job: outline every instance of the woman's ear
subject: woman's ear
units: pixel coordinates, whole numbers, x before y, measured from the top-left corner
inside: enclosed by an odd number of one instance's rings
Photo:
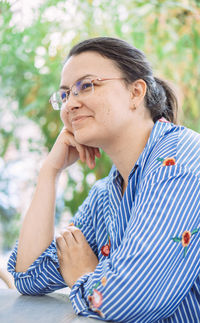
[[[135,109],[140,105],[144,98],[146,93],[147,88],[146,83],[143,79],[139,79],[130,84],[131,98],[132,104]]]

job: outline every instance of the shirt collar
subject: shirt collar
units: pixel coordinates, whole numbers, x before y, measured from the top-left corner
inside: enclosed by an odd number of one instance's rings
[[[155,123],[145,147],[143,151],[140,155],[138,159],[130,172],[128,180],[130,179],[137,168],[139,167],[143,168],[146,161],[150,152],[151,152],[153,148],[160,138],[173,128],[174,125],[168,121],[164,118],[162,118],[155,122]],[[120,180],[121,182],[122,177],[115,165],[113,165],[110,171],[109,175],[109,179],[112,181],[116,181]]]

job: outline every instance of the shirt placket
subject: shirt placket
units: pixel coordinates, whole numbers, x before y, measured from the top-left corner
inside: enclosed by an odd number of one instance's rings
[[[136,172],[137,167],[135,167],[130,174],[128,184],[126,190],[118,208],[114,210],[112,210],[113,212],[112,222],[110,226],[110,231],[112,238],[112,243],[113,249],[117,248],[120,245],[124,235],[128,223],[131,215],[131,211],[133,204],[135,194],[136,184],[136,175],[135,170]],[[121,191],[119,186],[120,195]]]

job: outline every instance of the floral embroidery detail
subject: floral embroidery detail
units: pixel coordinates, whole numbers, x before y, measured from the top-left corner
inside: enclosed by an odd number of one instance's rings
[[[191,238],[191,236],[199,232],[200,230],[200,228],[196,228],[198,229],[195,229],[191,232],[187,230],[183,232],[181,237],[172,237],[172,240],[175,242],[182,242],[182,246],[184,247],[184,258],[186,255],[187,251]]]
[[[98,309],[97,308],[96,306],[95,308],[96,302],[96,301],[94,297],[90,295],[89,297],[88,295],[89,306],[92,311],[96,312],[99,316],[103,318],[105,317],[103,313]],[[95,298],[99,298],[99,300],[100,302],[96,304],[100,306],[102,303],[102,298],[103,300],[102,294],[99,292],[97,293],[100,293],[101,295],[97,295],[99,296]]]
[[[102,304],[103,300],[103,297],[101,292],[97,290],[97,288],[101,283],[104,286],[106,285],[107,281],[106,277],[104,276],[101,280],[101,282],[100,281],[95,284],[89,291],[90,295],[88,295],[89,306],[91,310],[92,310],[97,313],[100,317],[104,318],[105,317],[103,313],[98,309]]]
[[[101,282],[99,280],[89,291],[90,295],[92,295],[94,290],[94,289],[98,289],[96,288],[101,284],[104,286],[106,285],[107,281],[106,277],[104,276],[101,280]]]
[[[107,280],[105,276],[101,279],[101,282],[104,287],[105,286],[107,282]]]
[[[94,295],[89,295],[88,298],[89,304],[90,302],[90,307],[93,308],[97,308],[101,306],[102,304],[103,297],[101,293],[102,292],[97,291],[99,290],[94,289],[93,294]]]
[[[101,293],[102,292],[97,291],[99,290],[94,289],[92,297],[92,302],[95,308],[96,306],[97,308],[101,306],[102,304],[103,297]]]
[[[171,166],[176,164],[175,158],[171,157],[169,158],[164,158],[166,159],[162,158],[157,158],[158,161],[162,162],[162,165],[165,166]]]
[[[182,245],[183,247],[187,247],[189,245],[191,237],[191,232],[189,231],[184,231],[182,235]]]
[[[107,257],[109,255],[110,251],[109,245],[106,245],[101,248],[101,253],[105,256]]]
[[[163,117],[162,118],[157,121],[159,121],[165,123],[170,123],[170,121],[169,121]]]
[[[92,295],[94,290],[95,289],[100,285],[100,281],[96,283],[92,288],[92,289],[89,290],[90,295]]]
[[[108,237],[108,244],[105,245],[101,247],[101,253],[105,256],[107,257],[109,255],[110,251],[111,244],[109,234]]]

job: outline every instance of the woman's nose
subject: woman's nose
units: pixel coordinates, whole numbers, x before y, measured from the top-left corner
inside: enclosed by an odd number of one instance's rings
[[[70,93],[69,97],[67,101],[68,102],[63,103],[62,109],[66,109],[69,112],[79,108],[81,105],[80,103],[74,95]]]

